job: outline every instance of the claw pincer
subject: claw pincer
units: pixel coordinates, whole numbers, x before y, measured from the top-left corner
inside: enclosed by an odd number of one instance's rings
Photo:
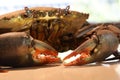
[[[0,36],[0,66],[6,66],[15,67],[19,67],[32,66],[45,64],[50,63],[58,62],[59,60],[59,58],[57,58],[57,53],[55,49],[54,49],[50,46],[45,43],[44,43],[40,41],[34,40],[31,36],[24,32],[10,32],[12,33],[8,33],[2,34]]]
[[[76,49],[75,50],[75,51],[66,57],[64,59],[64,65],[68,66],[73,65],[81,65],[90,63],[95,62],[97,62],[105,60],[105,58],[109,57],[113,52],[115,52],[118,46],[119,42],[119,40],[116,35],[112,32],[108,30],[99,30],[101,31],[97,31],[96,34],[92,35],[91,39],[89,39],[82,44]],[[71,56],[72,58],[73,56],[77,58],[73,60],[70,60]]]

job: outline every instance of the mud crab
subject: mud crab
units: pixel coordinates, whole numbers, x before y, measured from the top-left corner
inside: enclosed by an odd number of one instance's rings
[[[75,11],[70,11],[70,6],[68,6],[64,9],[59,8],[41,7],[31,8],[25,7],[24,10],[21,10],[3,15],[0,16],[0,34],[1,32],[0,39],[0,66],[11,66],[15,67],[28,66],[38,65],[55,62],[59,62],[60,60],[57,56],[57,52],[61,52],[69,50],[73,50],[73,52],[65,57],[63,60],[63,64],[66,66],[75,65],[81,65],[89,63],[102,61],[107,60],[111,60],[106,58],[113,54],[115,55],[115,59],[119,59],[120,57],[120,56],[117,52],[117,48],[119,44],[120,38],[120,24],[113,24],[109,23],[101,24],[91,24],[86,21],[88,19],[89,15],[89,14],[82,13]],[[76,59],[69,60],[73,57],[76,57]]]

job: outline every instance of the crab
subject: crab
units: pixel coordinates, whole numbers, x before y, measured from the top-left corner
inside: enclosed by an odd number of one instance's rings
[[[119,30],[120,24],[118,23],[114,24],[110,23],[92,24],[87,21],[89,14],[79,12],[75,11],[70,11],[70,6],[68,6],[64,9],[59,8],[43,7],[39,7],[31,8],[25,7],[24,10],[21,10],[6,14],[0,16],[0,66],[6,66],[19,67],[30,66],[46,64],[51,63],[61,62],[60,58],[58,56],[57,58],[58,52],[63,52],[69,50],[73,50],[73,52],[65,57],[62,61],[65,66],[82,65],[95,62],[99,62],[109,60],[116,59],[120,59],[120,56],[117,50],[120,40],[120,28]],[[113,54],[114,54],[114,58],[112,58],[108,59],[108,57]]]

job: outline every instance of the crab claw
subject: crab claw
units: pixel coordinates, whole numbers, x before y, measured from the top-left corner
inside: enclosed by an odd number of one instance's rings
[[[96,44],[94,40],[95,39],[92,39],[88,40],[82,44],[70,54],[63,59],[64,65],[67,66],[80,64],[84,64],[88,61],[86,60],[89,60],[91,56],[90,55],[91,50],[93,50],[95,48]]]
[[[58,53],[56,50],[47,44],[41,41],[36,40],[35,39],[33,44],[34,46],[33,45],[34,49],[32,49],[31,54],[32,52],[32,57],[36,65],[43,64],[53,63],[60,62],[60,58],[57,57]]]
[[[8,71],[5,69],[11,68],[24,67],[37,66],[50,63],[55,63],[60,61],[61,60],[57,57],[57,53],[58,54],[56,50],[47,44],[43,42],[33,39],[30,35],[24,32],[11,32],[9,33],[1,34],[0,37],[0,72],[4,72]]]
[[[100,30],[102,31],[98,31],[95,36],[94,34],[92,37],[92,38],[86,41],[82,44],[70,54],[66,56],[63,60],[63,64],[66,66],[78,65],[89,64],[87,63],[97,62],[105,60],[105,58],[106,58],[111,55],[115,50],[116,52],[117,46],[118,48],[119,41],[115,34],[110,31],[106,30]]]

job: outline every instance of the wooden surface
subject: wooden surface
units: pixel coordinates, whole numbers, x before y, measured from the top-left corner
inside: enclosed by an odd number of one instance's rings
[[[10,71],[6,73],[0,73],[0,80],[120,80],[120,62],[116,61],[118,62],[113,62],[101,64],[86,65],[82,66],[76,66],[66,67],[61,64],[46,65],[44,66],[28,68],[22,68],[14,69],[10,69]]]

